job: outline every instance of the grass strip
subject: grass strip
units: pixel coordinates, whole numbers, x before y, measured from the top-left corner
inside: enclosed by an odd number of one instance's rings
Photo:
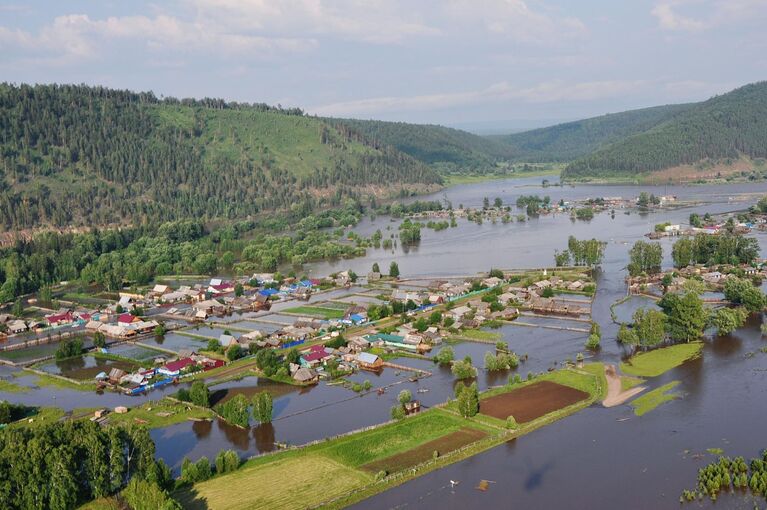
[[[653,390],[632,401],[630,404],[634,409],[635,416],[641,416],[653,410],[664,403],[681,397],[680,393],[668,393],[680,383],[680,381],[673,381],[669,383]]]
[[[634,355],[628,360],[620,365],[621,372],[625,374],[642,377],[654,377],[664,373],[699,355],[703,346],[702,342],[690,342],[692,343],[678,344]]]

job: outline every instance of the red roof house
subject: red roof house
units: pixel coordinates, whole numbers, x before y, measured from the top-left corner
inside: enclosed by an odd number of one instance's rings
[[[157,372],[171,377],[179,375],[182,370],[197,363],[192,358],[183,358],[181,359],[167,363],[166,365],[157,369]]]
[[[136,321],[140,320],[140,318],[129,313],[122,313],[118,318],[118,323],[125,324],[129,324]]]
[[[71,312],[67,312],[62,314],[55,314],[51,315],[46,318],[50,325],[54,326],[55,325],[65,324],[73,322],[74,318]]]

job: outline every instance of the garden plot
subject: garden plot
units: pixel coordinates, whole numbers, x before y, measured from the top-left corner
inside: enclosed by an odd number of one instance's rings
[[[37,369],[48,373],[82,381],[94,379],[96,375],[102,372],[108,373],[111,369],[116,368],[129,372],[137,369],[139,365],[126,360],[115,360],[99,358],[89,355],[85,355],[66,359],[47,362],[36,367]]]
[[[135,360],[141,362],[155,359],[159,356],[163,356],[165,354],[160,351],[139,345],[133,344],[123,344],[116,346],[108,347],[108,353],[114,355]]]
[[[480,413],[505,421],[508,416],[513,416],[518,423],[525,423],[555,411],[589,398],[589,394],[580,390],[548,381],[542,381],[485,399],[480,400]]]
[[[142,339],[138,344],[174,352],[178,353],[182,350],[191,350],[196,351],[204,348],[207,344],[207,340],[180,334],[175,332],[170,332],[160,338],[153,336]]]
[[[476,429],[464,428],[404,452],[363,465],[361,469],[374,473],[381,471],[396,472],[415,466],[434,458],[434,452],[443,455],[480,440],[488,435],[484,432]]]

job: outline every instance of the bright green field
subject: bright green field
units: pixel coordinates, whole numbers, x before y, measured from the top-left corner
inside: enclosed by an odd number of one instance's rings
[[[681,397],[678,393],[668,393],[680,383],[679,381],[673,381],[667,384],[649,392],[634,400],[630,404],[637,416],[641,416],[653,410],[664,403]]]
[[[316,317],[324,319],[339,319],[344,317],[344,310],[333,308],[306,306],[299,306],[290,308],[284,310],[284,312],[294,314]]]
[[[654,377],[662,374],[669,370],[678,366],[686,361],[699,355],[703,346],[702,342],[694,342],[685,344],[679,344],[639,354],[633,356],[627,361],[621,363],[620,368],[623,373],[635,376],[644,377]]]

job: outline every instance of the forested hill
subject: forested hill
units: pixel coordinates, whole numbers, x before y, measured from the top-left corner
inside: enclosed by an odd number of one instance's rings
[[[495,168],[497,162],[506,161],[512,157],[513,150],[501,142],[464,131],[437,125],[415,124],[369,120],[343,119],[328,119],[328,120],[348,127],[367,136],[371,140],[391,146],[425,163],[433,166],[443,172],[448,172],[456,170],[482,172]]]
[[[696,104],[653,128],[610,145],[571,163],[562,175],[567,178],[604,177],[650,172],[704,161],[714,162],[725,159],[732,161],[742,157],[753,159],[767,157],[767,82],[760,82],[742,87],[730,92]]]
[[[652,128],[657,125],[690,108],[690,104],[681,104],[647,108],[606,115],[513,134],[493,137],[496,141],[506,144],[514,156],[513,160],[529,162],[566,162],[588,154],[611,143]]]
[[[307,116],[299,109],[284,110],[261,104],[241,104],[212,99],[196,100],[157,99],[152,93],[135,93],[98,87],[45,85],[33,86],[0,85],[0,230],[44,226],[130,224],[186,218],[209,219],[244,217],[266,211],[292,210],[296,212],[339,203],[346,196],[366,197],[370,194],[441,183],[440,176],[425,164],[389,146],[372,142],[350,128]]]

